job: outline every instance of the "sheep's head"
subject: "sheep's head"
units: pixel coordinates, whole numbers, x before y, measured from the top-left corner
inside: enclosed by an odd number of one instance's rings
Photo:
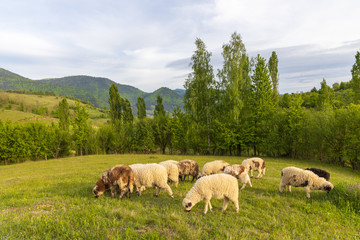
[[[190,212],[191,208],[194,206],[191,201],[185,198],[184,198],[182,203],[183,207],[184,205],[185,211]]]
[[[102,179],[99,179],[96,184],[92,191],[95,197],[96,198],[97,198],[103,194],[106,190],[107,188]]]
[[[328,193],[333,189],[333,185],[329,182],[328,183],[323,185],[322,188],[322,190],[328,192]]]

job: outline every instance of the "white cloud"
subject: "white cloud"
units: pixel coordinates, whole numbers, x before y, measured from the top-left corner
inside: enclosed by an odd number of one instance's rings
[[[274,0],[233,0],[193,1],[189,0],[127,1],[104,0],[52,1],[41,0],[34,2],[23,0],[16,1],[3,0],[0,18],[0,66],[32,79],[55,77],[83,74],[109,78],[120,83],[133,85],[145,91],[153,91],[160,87],[181,88],[190,70],[188,66],[195,47],[195,38],[200,37],[213,54],[212,61],[215,70],[222,65],[221,48],[222,44],[229,41],[231,34],[235,31],[241,34],[249,55],[254,56],[259,53],[264,57],[268,58],[273,50],[278,51],[280,75],[280,90],[291,91],[306,87],[313,82],[319,83],[322,78],[347,81],[354,56],[360,45],[360,32],[356,31],[360,22],[359,1],[316,1],[304,0],[300,1]]]

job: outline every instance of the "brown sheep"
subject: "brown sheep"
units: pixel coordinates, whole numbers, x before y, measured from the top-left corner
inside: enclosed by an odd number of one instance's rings
[[[179,161],[179,162],[177,165],[179,169],[179,177],[181,181],[184,181],[187,175],[188,175],[190,180],[190,175],[193,176],[192,181],[191,181],[192,183],[197,176],[199,171],[198,163],[196,161],[192,160],[181,160],[183,161]]]
[[[97,182],[96,185],[93,189],[93,195],[97,198],[103,194],[107,189],[111,190],[112,197],[116,197],[117,188],[118,186],[121,192],[119,197],[120,199],[124,196],[125,192],[129,198],[133,190],[134,182],[134,175],[132,170],[129,166],[125,165],[118,165],[104,171],[101,177]]]

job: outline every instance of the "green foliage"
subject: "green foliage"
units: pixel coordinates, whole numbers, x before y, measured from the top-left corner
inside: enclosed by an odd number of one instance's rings
[[[360,52],[358,51],[355,56],[355,62],[351,69],[352,77],[351,83],[354,94],[355,93],[354,98],[355,96],[354,100],[358,103],[360,102]]]
[[[278,69],[278,59],[277,55],[275,51],[273,51],[271,57],[269,58],[268,65],[271,78],[272,82],[273,90],[273,95],[275,104],[277,104],[278,100],[278,94],[279,96],[278,89],[279,78]]]
[[[67,98],[62,98],[64,99],[60,102],[59,103],[58,118],[59,116],[59,125],[60,129],[65,130],[63,131],[67,131],[69,130],[70,122],[70,114],[69,105],[66,99]]]
[[[81,106],[79,102],[76,102],[76,108],[74,109],[75,115],[75,117],[72,123],[73,127],[73,137],[75,146],[78,153],[81,157],[84,153],[84,149],[89,139],[90,126],[88,125],[87,121],[89,117],[89,115],[85,107]]]
[[[144,97],[139,96],[137,100],[137,104],[138,118],[141,119],[145,118],[146,116],[146,107],[145,102],[143,98]]]

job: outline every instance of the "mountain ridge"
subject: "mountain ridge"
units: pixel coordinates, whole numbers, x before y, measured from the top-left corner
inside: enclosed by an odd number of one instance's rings
[[[162,87],[151,93],[147,93],[133,86],[124,84],[117,83],[108,78],[87,76],[88,75],[80,75],[57,78],[49,78],[38,80],[32,80],[2,68],[0,68],[0,90],[24,90],[50,92],[54,92],[55,94],[70,97],[74,97],[92,103],[94,106],[102,108],[108,108],[109,87],[114,83],[118,88],[120,96],[129,100],[131,104],[134,113],[137,113],[136,103],[139,96],[144,98],[148,112],[153,110],[153,109],[156,104],[156,98],[159,94],[163,99],[164,109],[171,112],[176,105],[183,109],[183,96],[176,91],[165,87]]]

